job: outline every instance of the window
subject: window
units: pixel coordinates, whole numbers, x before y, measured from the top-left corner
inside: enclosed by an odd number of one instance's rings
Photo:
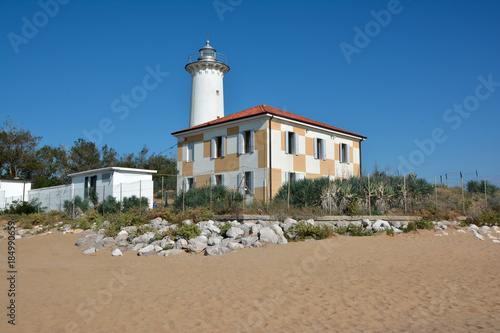
[[[239,193],[243,195],[244,194],[248,194],[253,195],[254,191],[254,175],[253,171],[249,171],[244,173],[238,173],[237,177],[238,187]]]
[[[248,194],[253,195],[253,172],[249,171],[250,172],[245,172],[245,192],[246,196]]]
[[[238,153],[240,154],[253,153],[254,151],[254,131],[248,131],[240,132],[238,136]]]
[[[297,133],[286,131],[285,134],[285,153],[288,154],[293,154],[298,155],[299,153],[299,137],[298,133]]]
[[[350,162],[349,146],[346,144],[342,143],[341,145],[340,143],[340,162],[349,164]]]
[[[103,181],[108,180],[110,179],[111,175],[110,173],[103,173],[102,175],[102,179]]]
[[[187,147],[187,151],[186,160],[188,162],[193,162],[194,160],[194,142],[190,142],[192,143],[188,143]]]
[[[220,158],[225,156],[225,137],[223,136],[220,136],[212,138],[211,143],[211,158]]]
[[[195,178],[193,177],[189,177],[191,178],[187,178],[186,191],[190,191],[188,190],[193,189],[195,188]]]
[[[212,178],[212,186],[220,185],[224,185],[224,179],[223,174],[219,174],[217,175],[213,175]]]
[[[314,138],[314,158],[317,159],[321,159],[326,160],[326,153],[325,144],[325,140],[317,138]]]

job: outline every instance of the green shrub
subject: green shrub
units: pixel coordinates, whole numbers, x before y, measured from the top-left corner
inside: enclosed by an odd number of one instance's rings
[[[200,233],[201,232],[197,226],[198,225],[192,224],[184,224],[174,230],[173,235],[174,236],[178,236],[182,237],[187,240],[191,239],[192,238],[196,238]]]
[[[179,211],[183,209],[192,209],[200,207],[208,207],[212,206],[212,210],[220,214],[224,214],[234,209],[237,205],[241,205],[244,196],[239,193],[230,191],[223,185],[217,185],[212,187],[206,186],[199,188],[190,189],[188,192],[177,194],[173,205],[175,209]]]
[[[45,209],[39,206],[37,198],[33,199],[29,202],[18,200],[20,201],[13,201],[3,212],[3,213],[8,214],[19,214],[17,215],[26,214],[30,214],[38,212],[43,212]]]
[[[148,204],[148,199],[145,197],[143,197],[139,200],[138,196],[132,195],[134,196],[123,198],[123,210],[124,212],[128,212],[134,209],[139,209],[139,207],[143,207],[141,208],[145,210],[149,207]]]
[[[432,221],[425,219],[421,219],[417,221],[416,222],[416,227],[419,229],[434,229],[434,225]]]
[[[227,223],[219,227],[220,229],[220,235],[225,238],[226,236],[227,231],[231,228],[231,225]]]
[[[336,234],[342,235],[353,236],[357,237],[364,236],[372,236],[374,231],[365,229],[364,230],[363,226],[357,226],[353,224],[348,224],[350,225],[337,227],[334,230]]]
[[[103,202],[102,204],[103,208],[99,209],[101,213],[103,209],[105,214],[109,214],[116,213],[120,212],[121,208],[121,206],[117,199],[115,198],[111,195],[109,195]]]
[[[394,230],[390,228],[391,229],[386,229],[386,234],[389,236],[394,236]]]
[[[294,235],[289,240],[295,241],[309,238],[313,238],[319,240],[327,238],[334,235],[334,229],[329,225],[324,224],[318,225],[313,225],[309,224],[304,221],[300,221],[292,225],[287,232],[287,235]]]

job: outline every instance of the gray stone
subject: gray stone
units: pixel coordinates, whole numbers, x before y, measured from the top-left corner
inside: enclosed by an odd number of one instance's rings
[[[313,226],[315,225],[315,221],[313,219],[309,219],[304,222],[308,225],[312,225]]]
[[[96,252],[96,248],[94,247],[92,247],[88,249],[83,252],[83,254],[91,254]]]
[[[266,228],[262,228],[259,232],[259,237],[260,241],[264,243],[268,243],[277,244],[279,237],[270,227],[264,227]]]
[[[222,236],[211,236],[208,240],[207,244],[210,246],[214,246],[220,244],[223,238]]]
[[[403,232],[402,230],[395,227],[392,227],[392,231],[393,230],[395,234],[402,234]]]
[[[201,231],[200,234],[201,236],[205,236],[205,237],[209,238],[212,233],[209,229],[205,229]]]
[[[187,250],[190,252],[195,253],[199,253],[207,248],[207,243],[205,243],[194,241],[192,243],[190,239],[189,245],[188,243]]]
[[[258,235],[259,231],[263,228],[263,226],[259,224],[253,224],[250,231],[252,233],[250,234]]]
[[[360,221],[352,221],[351,224],[352,225],[356,227],[362,227],[362,222]]]
[[[205,251],[205,255],[209,256],[214,255],[223,255],[231,252],[231,250],[229,248],[220,246],[208,246]]]
[[[189,240],[188,243],[189,244],[193,242],[197,242],[207,244],[208,241],[207,237],[203,236],[199,236],[195,238]]]
[[[280,237],[284,236],[283,235],[283,231],[279,225],[278,224],[274,224],[269,227]]]
[[[214,222],[210,220],[209,221],[205,221],[197,223],[198,227],[202,230],[204,229],[208,229],[212,226],[214,226]]]
[[[159,246],[161,246],[163,248],[167,247],[167,245],[172,247],[173,248],[175,244],[175,242],[169,238],[167,237],[163,238],[160,242]]]
[[[145,243],[137,243],[133,248],[134,251],[138,251],[143,248],[146,247],[147,244]]]
[[[253,243],[252,248],[257,248],[262,247],[262,245],[259,241],[255,241],[257,242]]]
[[[137,227],[135,226],[129,226],[125,227],[121,227],[122,231],[126,231],[129,235],[132,234],[136,233],[137,231]]]
[[[237,250],[242,249],[245,247],[242,244],[238,243],[230,243],[228,247],[232,250]]]
[[[241,244],[245,247],[251,247],[254,243],[258,241],[259,238],[256,236],[248,236],[250,237],[245,237],[241,238]]]
[[[155,233],[153,232],[146,232],[146,233],[133,239],[132,242],[133,244],[142,243],[149,243],[155,237]]]
[[[281,236],[278,240],[277,244],[281,245],[286,244],[288,243],[287,239],[285,238],[287,237]]]
[[[241,239],[227,238],[225,239],[223,239],[220,244],[221,247],[227,247],[230,245],[228,244],[235,243],[239,243]]]
[[[93,239],[87,235],[87,236],[84,237],[79,239],[75,244],[75,245],[79,247],[84,245],[88,243],[92,240],[93,242]]]
[[[158,252],[163,250],[163,247],[159,246],[160,245],[155,245],[154,248],[155,251]]]
[[[267,227],[267,223],[266,222],[262,220],[258,220],[257,223],[257,224],[262,226],[263,227]]]
[[[297,221],[291,218],[287,217],[284,221],[283,223],[286,224],[290,224],[288,225],[295,224],[297,223]]]
[[[244,235],[244,231],[240,228],[236,227],[231,227],[226,233],[226,235],[227,237],[236,238],[234,239],[242,237]]]
[[[106,237],[102,234],[98,234],[95,239],[95,242],[98,243]]]
[[[238,226],[240,223],[236,220],[232,220],[234,221],[230,221],[226,223],[228,224],[234,227],[234,226]]]
[[[245,237],[249,235],[250,233],[250,226],[246,224],[241,224],[235,227],[238,228],[243,231],[243,235],[241,235],[241,237]]]
[[[144,247],[139,250],[138,253],[140,255],[142,255],[148,252],[155,251],[156,253],[155,248],[155,246],[151,245],[148,245]]]
[[[220,228],[214,225],[211,226],[207,229],[210,230],[211,233],[214,234],[220,234],[221,231]]]
[[[390,226],[388,222],[383,220],[376,220],[372,225],[372,229],[376,232],[384,231],[385,230],[390,228]]]
[[[182,223],[182,225],[189,225],[193,224],[193,221],[190,219],[186,220],[185,219]]]
[[[175,249],[186,249],[188,245],[188,242],[184,239],[179,239],[175,244]]]
[[[159,256],[163,256],[167,257],[169,254],[167,250],[164,250],[160,251],[157,253]]]
[[[369,226],[371,226],[372,223],[371,223],[369,219],[363,219],[362,222],[363,227],[365,227],[365,228]]]
[[[346,221],[338,221],[336,224],[337,227],[345,227],[349,226],[350,223]]]
[[[117,246],[126,247],[128,244],[129,243],[125,240],[121,240],[116,243]]]
[[[112,256],[121,256],[123,255],[122,251],[118,248],[116,248],[112,250]]]

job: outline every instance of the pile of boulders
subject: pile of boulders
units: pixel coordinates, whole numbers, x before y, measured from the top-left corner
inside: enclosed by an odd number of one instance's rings
[[[205,255],[222,255],[239,249],[260,247],[270,244],[284,244],[288,242],[284,234],[288,231],[287,237],[295,237],[290,227],[298,221],[291,219],[287,219],[283,222],[274,222],[268,223],[259,220],[255,223],[241,223],[235,220],[227,222],[206,221],[195,223],[200,231],[199,236],[189,239],[178,237],[165,236],[161,239],[154,239],[159,235],[179,226],[164,220],[160,218],[156,218],[144,226],[148,228],[153,228],[154,232],[148,232],[139,235],[136,226],[123,227],[116,237],[105,237],[105,232],[103,228],[97,232],[85,232],[75,245],[81,248],[84,254],[90,254],[105,248],[112,247],[112,256],[121,256],[125,252],[133,251],[140,256],[158,255],[166,256],[183,252],[196,253],[204,252]],[[193,224],[192,220],[185,220],[182,224]],[[220,230],[226,229],[225,234]],[[310,223],[315,223],[311,219]]]
[[[500,243],[500,237],[496,237],[495,238],[496,234],[500,234],[500,228],[497,226],[493,226],[491,227],[483,225],[484,226],[479,227],[474,224],[470,224],[466,229],[467,231],[472,232],[474,236],[480,240],[484,240],[485,235],[488,239],[490,239],[495,243]],[[492,235],[494,232],[495,236]]]

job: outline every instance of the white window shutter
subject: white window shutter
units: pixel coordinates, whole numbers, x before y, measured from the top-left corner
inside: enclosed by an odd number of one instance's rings
[[[318,144],[318,139],[316,138],[314,138],[314,158],[317,159],[319,158],[318,153],[317,146],[318,146],[317,142]]]
[[[212,138],[211,141],[211,159],[214,159],[216,155],[216,142],[215,138]]]
[[[225,185],[225,180],[224,182],[225,178],[225,176],[223,173],[221,176],[221,185]]]
[[[189,146],[189,160],[190,162],[194,162],[194,142],[190,142],[188,148]]]
[[[289,133],[287,130],[285,133],[285,153],[288,153],[289,151],[290,142],[289,141]]]
[[[238,173],[237,176],[237,182],[238,190],[240,194],[244,194],[244,186],[245,186],[243,182],[243,177],[241,173]]]
[[[224,157],[225,155],[225,144],[226,138],[227,137],[223,136],[221,138],[221,157]]]
[[[241,132],[239,133],[238,134],[238,154],[243,154],[244,152],[244,136],[242,132]]]
[[[288,183],[289,181],[289,180],[290,176],[289,178],[290,173],[291,172],[287,171],[285,173],[285,183]]]
[[[322,158],[324,160],[326,160],[326,141],[324,140],[322,140],[322,144],[321,148]]]
[[[255,147],[255,132],[256,131],[252,130],[250,132],[250,152],[253,153],[254,153]]]
[[[215,175],[211,175],[211,186],[215,186],[216,184],[216,177]]]
[[[350,146],[348,145],[346,145],[346,154],[347,156],[346,161],[349,165],[350,163]]]
[[[251,171],[250,174],[249,185],[250,183],[250,191],[253,196],[254,192],[254,171]]]
[[[295,147],[292,148],[295,148],[295,155],[298,155],[299,153],[299,133],[293,133],[293,138],[295,142]]]

